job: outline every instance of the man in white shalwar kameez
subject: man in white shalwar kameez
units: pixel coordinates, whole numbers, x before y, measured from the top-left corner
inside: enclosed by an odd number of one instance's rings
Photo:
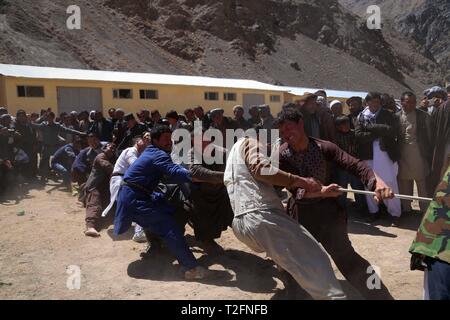
[[[377,173],[380,178],[384,180],[387,185],[391,187],[392,191],[397,195],[399,191],[397,179],[398,171],[398,162],[394,162],[389,158],[388,154],[380,149],[380,144],[379,140],[373,141],[373,153],[374,157],[373,160],[368,160],[366,161],[373,171]],[[401,217],[401,202],[397,197],[392,199],[384,199],[383,201],[385,204],[389,213],[394,217]],[[377,213],[379,205],[372,196],[366,196],[368,206],[371,213]]]
[[[111,193],[110,203],[107,208],[103,211],[102,216],[105,217],[113,207],[116,201],[123,178],[126,171],[134,162],[150,143],[150,133],[146,133],[143,137],[139,137],[135,138],[133,147],[128,148],[122,151],[120,155],[115,164],[113,173],[110,182],[110,195]],[[132,239],[138,242],[144,242],[146,241],[144,233],[142,229],[139,225],[135,225],[135,235]]]
[[[358,117],[355,129],[355,134],[359,149],[358,151],[360,160],[365,160],[372,170],[391,188],[394,193],[398,194],[399,190],[397,180],[398,168],[398,160],[400,159],[399,134],[399,129],[400,123],[398,117],[390,112],[382,108],[381,103],[381,94],[376,92],[372,92],[367,95],[366,100],[368,106],[362,111]],[[402,212],[401,209],[401,201],[397,198],[392,199],[384,199],[383,201],[387,208],[387,210],[392,217],[392,224],[397,225]],[[379,218],[379,205],[372,196],[367,196],[367,204],[371,215],[369,219],[372,222]]]

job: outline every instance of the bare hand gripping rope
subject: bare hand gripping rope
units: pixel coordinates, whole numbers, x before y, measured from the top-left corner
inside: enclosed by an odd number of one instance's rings
[[[394,197],[399,199],[408,200],[415,200],[425,202],[430,202],[434,199],[430,198],[428,198],[412,196],[406,195],[394,194]],[[366,191],[362,190],[358,190],[350,189],[339,188],[338,191],[345,193],[350,193],[359,194],[370,195],[374,196],[377,194],[374,192]]]

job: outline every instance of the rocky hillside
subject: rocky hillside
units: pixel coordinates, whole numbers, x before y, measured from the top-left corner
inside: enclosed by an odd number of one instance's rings
[[[386,20],[386,26],[391,27],[396,31],[407,37],[407,40],[418,47],[418,51],[430,59],[438,63],[443,71],[447,81],[450,81],[450,9],[450,0],[414,0],[406,1],[384,0],[339,0],[341,4],[358,14],[364,16],[368,5],[375,4],[379,5],[382,10],[382,16]]]
[[[67,30],[66,25],[66,8],[74,2],[67,0],[50,1],[10,0],[0,0],[0,62],[50,66],[199,75],[207,75],[223,77],[250,78],[267,82],[295,86],[307,86],[354,90],[367,90],[374,89],[394,93],[407,88],[418,90],[440,78],[440,70],[432,56],[419,52],[397,34],[387,37],[382,32],[367,29],[364,21],[334,0],[248,0],[244,1],[232,0],[215,1],[211,0],[131,0],[77,0],[82,16],[82,30]]]

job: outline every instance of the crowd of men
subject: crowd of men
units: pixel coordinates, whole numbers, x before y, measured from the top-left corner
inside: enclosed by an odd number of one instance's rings
[[[282,111],[274,117],[268,105],[251,106],[247,120],[242,106],[233,107],[234,117],[225,117],[223,108],[206,111],[200,106],[184,110],[183,114],[171,110],[163,118],[158,111],[142,110],[135,114],[111,107],[106,118],[101,111],[61,113],[57,118],[50,108],[32,115],[21,109],[12,117],[5,108],[0,108],[0,194],[17,181],[20,175],[24,181],[34,181],[45,184],[49,178],[61,180],[64,187],[72,192],[75,184],[79,199],[86,209],[86,236],[98,238],[103,218],[115,209],[114,229],[116,234],[124,233],[134,224],[135,230],[133,240],[140,242],[149,241],[149,248],[143,257],[167,248],[178,260],[189,280],[206,278],[209,271],[199,265],[184,238],[185,224],[189,223],[208,254],[223,254],[223,249],[215,240],[230,226],[237,238],[256,252],[264,252],[289,275],[290,280],[301,285],[314,299],[340,299],[346,297],[331,267],[327,252],[347,280],[367,299],[393,299],[388,290],[382,283],[380,290],[369,290],[366,285],[367,269],[371,264],[356,252],[349,239],[347,229],[347,211],[350,205],[372,223],[386,214],[394,226],[399,226],[402,213],[412,211],[411,202],[395,198],[394,193],[412,195],[415,182],[419,197],[433,196],[447,169],[450,150],[450,88],[432,87],[418,97],[413,92],[403,92],[397,101],[390,95],[371,92],[364,98],[352,96],[344,103],[338,100],[329,101],[325,90],[307,94],[299,101],[284,104]],[[230,150],[206,137],[205,132],[210,128],[218,129],[226,137],[225,130],[278,129],[280,138],[276,143],[262,146],[258,140],[247,136],[236,141]],[[200,147],[193,146],[189,153],[190,160],[201,158],[199,162],[177,163],[175,149],[179,141],[174,141],[172,133],[178,129],[190,130],[193,141],[196,134],[193,130],[197,120],[202,126]],[[435,275],[429,270],[429,280],[448,275],[450,259],[448,253],[427,258],[434,265]],[[353,204],[337,188],[349,186],[355,189],[375,191],[377,197],[356,195]],[[225,159],[220,164],[205,158],[204,151],[214,145],[212,157]],[[279,168],[274,169],[269,156],[270,152],[279,155]],[[444,294],[442,288],[429,289],[432,297]],[[420,210],[425,213],[428,203],[420,203]],[[448,220],[441,231],[448,234]],[[262,174],[263,170],[274,170],[272,174]],[[344,114],[345,103],[350,113]]]

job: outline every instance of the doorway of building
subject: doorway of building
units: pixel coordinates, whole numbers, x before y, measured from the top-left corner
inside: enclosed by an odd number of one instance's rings
[[[250,116],[248,110],[249,112],[250,107],[254,105],[260,105],[265,104],[265,95],[263,94],[243,94],[243,103],[244,113],[244,117],[248,118]]]
[[[67,87],[57,87],[58,115],[64,112],[69,113],[72,111],[76,111],[78,112],[86,110],[86,111],[97,110],[102,111],[102,88],[89,88]]]

